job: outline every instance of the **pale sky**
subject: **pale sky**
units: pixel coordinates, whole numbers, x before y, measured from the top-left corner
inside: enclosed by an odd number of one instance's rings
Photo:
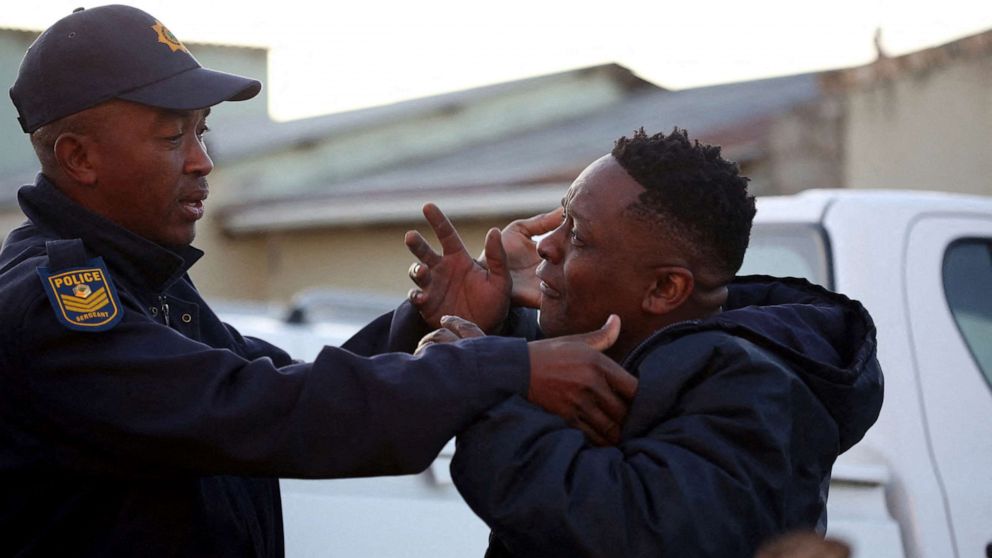
[[[865,64],[874,58],[873,34],[881,26],[883,48],[893,56],[992,29],[992,0],[834,0],[826,3],[797,0],[714,0],[589,2],[584,0],[502,0],[482,3],[469,0],[364,0],[320,2],[309,0],[262,2],[213,0],[149,0],[131,2],[160,19],[182,40],[270,47],[269,106],[274,118],[289,119],[374,105],[607,62],[619,62],[646,79],[668,88],[681,88]],[[77,0],[9,1],[0,12],[0,26],[43,29],[78,6],[96,6]]]

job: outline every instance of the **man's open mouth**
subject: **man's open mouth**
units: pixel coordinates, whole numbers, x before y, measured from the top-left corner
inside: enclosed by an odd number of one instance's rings
[[[204,214],[204,209],[203,202],[207,197],[207,191],[204,190],[185,195],[179,199],[179,202],[188,216],[194,220],[200,219]]]

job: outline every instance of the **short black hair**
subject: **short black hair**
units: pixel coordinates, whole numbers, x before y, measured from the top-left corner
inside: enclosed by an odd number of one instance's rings
[[[92,108],[62,118],[39,127],[30,134],[30,140],[43,171],[51,175],[58,172],[58,163],[54,151],[55,145],[60,136],[67,133],[86,134],[95,133],[103,129],[102,115],[98,115]]]
[[[749,179],[741,175],[736,163],[722,159],[720,146],[701,144],[698,140],[690,141],[687,131],[676,127],[672,133],[648,136],[642,127],[631,138],[620,137],[611,153],[619,163],[645,190],[628,209],[635,215],[656,224],[667,238],[679,243],[689,256],[729,281],[740,268],[749,239],[752,222],[756,211],[754,196],[747,191]]]

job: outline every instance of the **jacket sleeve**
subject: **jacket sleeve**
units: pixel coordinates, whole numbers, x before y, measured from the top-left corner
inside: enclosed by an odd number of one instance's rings
[[[370,356],[387,352],[401,352],[412,353],[423,336],[431,332],[432,328],[424,321],[416,308],[408,301],[404,301],[392,312],[384,314],[371,322],[341,346],[362,356]],[[536,311],[528,308],[512,307],[500,336],[515,337],[533,340],[541,337],[537,324]]]
[[[675,343],[645,360],[638,370],[641,382],[624,430],[623,442],[617,447],[591,447],[580,432],[516,396],[487,412],[480,421],[459,436],[451,470],[456,486],[473,510],[493,529],[494,543],[511,556],[572,557],[751,556],[763,539],[785,525],[783,497],[793,473],[789,454],[796,441],[793,413],[801,412],[825,418],[800,380],[747,342],[702,343],[696,341]],[[822,480],[821,471],[808,471],[812,487]],[[830,442],[829,432],[803,434]]]
[[[341,347],[363,356],[371,356],[388,352],[399,352],[412,353],[416,348],[421,338],[432,330],[409,301],[404,301],[393,311],[380,316],[368,324],[344,343]]]
[[[130,308],[114,329],[100,333],[68,331],[57,323],[45,298],[30,301],[20,327],[3,328],[4,347],[17,347],[18,351],[5,351],[0,363],[4,370],[0,400],[6,424],[0,438],[15,439],[21,455],[4,454],[5,464],[124,474],[188,471],[198,474],[233,474],[313,478],[414,473],[427,467],[449,438],[472,422],[482,411],[514,394],[526,394],[529,370],[526,344],[522,340],[487,338],[433,347],[418,358],[403,354],[385,354],[368,359],[343,349],[326,347],[312,363],[277,366],[269,356],[251,359],[192,340]]]

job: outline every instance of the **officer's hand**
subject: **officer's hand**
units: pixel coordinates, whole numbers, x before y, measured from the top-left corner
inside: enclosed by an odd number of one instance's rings
[[[409,275],[417,286],[409,292],[409,299],[430,326],[439,327],[443,315],[458,315],[477,323],[485,331],[494,332],[501,326],[509,311],[511,280],[498,229],[491,229],[487,235],[483,261],[472,260],[451,221],[433,204],[426,204],[422,210],[441,244],[443,255],[437,254],[419,232],[408,231],[404,241],[411,253],[420,261],[411,266]]]
[[[419,342],[414,354],[418,355],[427,347],[434,344],[445,343],[451,343],[460,339],[485,336],[485,334],[476,324],[458,317],[452,316],[443,316],[441,319],[442,328],[433,331],[424,336]]]
[[[636,393],[638,381],[616,363],[601,353],[615,342],[620,330],[620,318],[612,314],[603,327],[593,332],[529,342],[531,372],[528,400],[565,419],[568,424],[583,431],[592,443],[600,446],[619,443],[622,423],[626,417],[629,403]]]
[[[541,293],[539,288],[540,282],[536,275],[536,269],[542,260],[537,252],[537,244],[533,237],[545,234],[552,231],[562,223],[563,210],[560,206],[558,209],[526,219],[515,220],[501,230],[501,241],[507,256],[507,265],[512,281],[512,305],[535,308],[540,306]]]

